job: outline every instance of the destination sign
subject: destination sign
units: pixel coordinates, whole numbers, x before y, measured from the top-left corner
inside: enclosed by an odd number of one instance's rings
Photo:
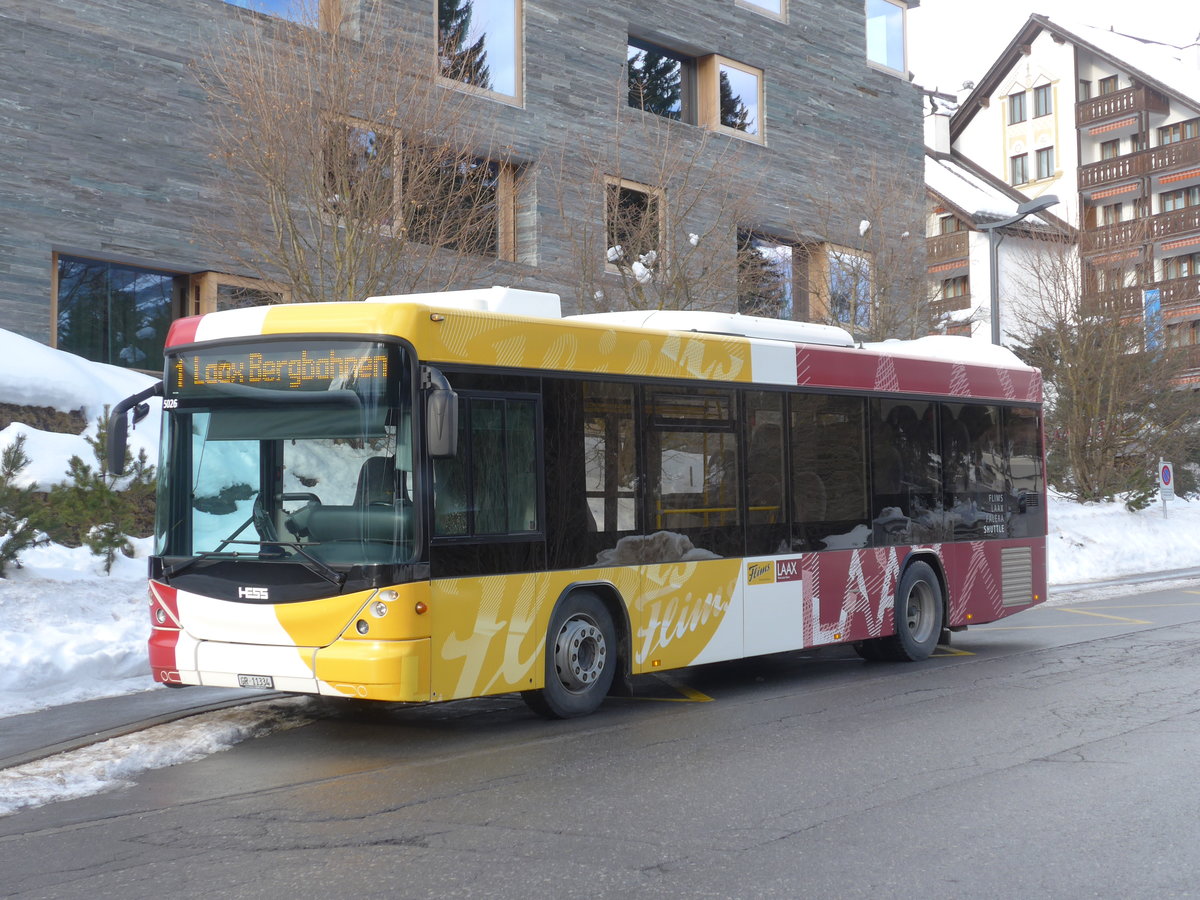
[[[362,392],[382,392],[386,386],[388,373],[388,352],[384,345],[376,343],[341,342],[299,342],[290,341],[191,350],[168,358],[166,386],[168,394],[175,396],[195,396],[221,392],[230,385],[286,392],[325,391],[335,389],[347,389]]]

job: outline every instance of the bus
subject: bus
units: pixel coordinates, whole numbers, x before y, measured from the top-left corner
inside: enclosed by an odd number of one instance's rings
[[[149,574],[152,677],[165,685],[217,685],[418,704],[518,691],[533,710],[552,719],[588,714],[638,674],[843,643],[868,660],[922,661],[952,632],[1028,609],[1046,594],[1046,514],[1040,373],[1001,348],[946,336],[864,345],[840,328],[711,312],[637,311],[562,317],[557,295],[500,287],[327,303],[237,308],[177,320],[169,330],[163,381],[115,406],[110,422],[109,471],[121,471],[129,424],[160,394],[163,409],[154,547]]]

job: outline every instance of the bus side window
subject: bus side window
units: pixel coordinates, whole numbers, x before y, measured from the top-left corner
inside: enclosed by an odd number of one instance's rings
[[[798,551],[865,547],[868,541],[865,402],[857,398],[800,394],[790,397],[791,449],[791,485],[793,513],[792,548]]]

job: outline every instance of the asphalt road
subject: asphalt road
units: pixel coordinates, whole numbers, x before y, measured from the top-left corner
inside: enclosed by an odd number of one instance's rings
[[[864,663],[842,649],[770,657],[638,679],[638,698],[611,700],[594,717],[555,724],[537,720],[513,696],[417,708],[313,704],[313,724],[248,742],[193,763],[147,773],[131,788],[0,817],[0,896],[21,898],[188,897],[785,897],[1196,897],[1200,858],[1200,589],[1177,588],[1029,612],[972,630],[922,665]]]

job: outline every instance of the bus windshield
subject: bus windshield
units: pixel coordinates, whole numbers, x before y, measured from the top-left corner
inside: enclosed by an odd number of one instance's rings
[[[156,551],[160,556],[190,559],[216,557],[299,562],[329,577],[345,567],[409,562],[414,554],[413,464],[410,377],[405,351],[381,343],[357,341],[288,341],[184,351],[168,358],[165,410],[168,417],[161,450]]]

